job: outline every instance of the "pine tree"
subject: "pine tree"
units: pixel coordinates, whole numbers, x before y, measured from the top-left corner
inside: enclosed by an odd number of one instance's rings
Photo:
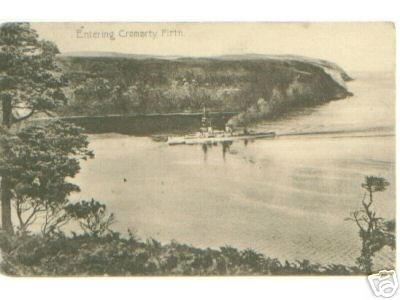
[[[0,87],[1,115],[2,127],[0,131],[0,137],[16,133],[17,129],[15,125],[29,118],[37,113],[49,114],[53,110],[67,101],[63,91],[66,81],[62,71],[57,64],[55,58],[59,51],[55,44],[48,41],[40,40],[36,31],[32,29],[29,23],[5,23],[0,26]],[[1,194],[2,228],[9,233],[13,233],[13,227],[11,219],[11,180],[1,169]]]

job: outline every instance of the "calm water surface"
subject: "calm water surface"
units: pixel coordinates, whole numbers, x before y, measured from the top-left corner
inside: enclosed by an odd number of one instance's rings
[[[360,185],[366,175],[383,176],[393,183],[386,192],[376,194],[376,209],[381,216],[391,218],[395,217],[395,188],[394,83],[384,74],[353,74],[357,79],[349,84],[349,90],[355,93],[354,97],[329,103],[318,107],[289,114],[281,119],[260,124],[258,130],[275,130],[280,136],[272,140],[259,140],[245,144],[237,141],[224,153],[222,145],[209,148],[205,152],[200,145],[169,146],[164,143],[155,142],[149,137],[138,137],[115,134],[90,135],[90,145],[97,157],[83,164],[81,173],[73,180],[83,189],[81,193],[74,195],[74,199],[87,199],[94,198],[107,204],[110,210],[116,214],[117,222],[113,227],[120,231],[133,230],[142,238],[152,237],[163,242],[174,240],[195,246],[217,248],[226,244],[241,248],[253,248],[269,256],[284,260],[309,259],[314,262],[352,264],[359,253],[359,243],[357,229],[353,223],[344,221],[351,210],[357,209],[363,196]],[[375,263],[387,266],[394,263],[394,254],[389,250],[381,252]]]

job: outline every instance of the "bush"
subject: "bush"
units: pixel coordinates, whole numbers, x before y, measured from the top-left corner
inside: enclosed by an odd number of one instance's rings
[[[269,258],[251,249],[241,251],[229,246],[222,247],[218,250],[210,249],[201,249],[175,242],[163,245],[155,240],[141,241],[131,234],[127,237],[122,237],[117,233],[110,232],[101,236],[87,234],[67,236],[61,233],[47,237],[40,235],[27,234],[10,236],[5,234],[0,234],[0,244],[3,260],[0,266],[2,273],[14,276],[65,276],[69,275],[92,276],[163,275],[184,275],[188,276],[217,275],[350,275],[360,273],[359,268],[340,265],[319,266],[306,260],[283,264],[275,258]]]

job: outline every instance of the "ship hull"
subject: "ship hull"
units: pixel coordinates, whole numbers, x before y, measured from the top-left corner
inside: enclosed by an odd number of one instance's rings
[[[167,143],[170,145],[180,145],[184,144],[188,145],[203,144],[212,144],[217,143],[232,142],[240,140],[249,140],[269,138],[273,138],[276,136],[275,132],[261,132],[263,133],[258,133],[243,135],[222,136],[210,137],[169,137]]]

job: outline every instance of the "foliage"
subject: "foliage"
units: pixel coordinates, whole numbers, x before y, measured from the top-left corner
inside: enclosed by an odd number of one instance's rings
[[[107,215],[106,212],[106,206],[92,199],[91,201],[84,201],[73,203],[68,204],[65,208],[66,214],[73,219],[78,221],[81,228],[86,234],[90,234],[96,236],[102,235],[107,232],[110,232],[110,228],[109,228],[115,219],[113,214]]]
[[[66,98],[62,89],[66,84],[66,79],[56,61],[55,57],[59,52],[55,44],[48,41],[39,40],[36,31],[32,29],[28,23],[5,23],[0,26],[0,97],[3,101],[3,107],[7,106],[7,111],[3,111],[3,123],[7,123],[6,127],[26,119],[37,112],[43,112],[47,113],[66,102]]]
[[[59,57],[69,81],[72,99],[68,105],[62,108],[61,113],[68,115],[133,114],[142,113],[196,112],[202,109],[204,105],[211,111],[245,111],[256,105],[261,97],[266,103],[261,114],[251,116],[266,118],[284,111],[291,107],[319,103],[334,99],[346,97],[349,93],[318,66],[300,61],[279,59],[226,60],[212,59],[178,59],[174,60],[158,59],[148,59],[142,60],[118,58],[107,58]]]
[[[1,131],[6,131],[5,134],[15,133],[16,129],[14,125],[27,119],[36,113],[40,112],[48,114],[57,107],[65,103],[66,99],[63,89],[66,84],[66,80],[61,69],[58,65],[55,58],[59,51],[54,43],[47,41],[39,40],[36,31],[32,29],[28,23],[5,23],[0,25],[0,99],[2,103],[1,115],[2,125]],[[11,180],[6,173],[1,173],[1,184],[2,228],[12,234],[13,228],[11,217]],[[25,226],[31,222],[28,216]]]
[[[393,249],[395,248],[395,220],[387,220],[376,216],[376,212],[372,208],[373,200],[373,194],[377,192],[384,192],[389,184],[383,177],[367,176],[364,183],[361,185],[366,191],[362,200],[362,208],[351,213],[351,217],[347,219],[355,222],[359,230],[359,235],[362,242],[361,254],[356,261],[361,270],[362,270],[368,274],[372,274],[373,262],[373,258],[377,252],[386,246],[388,246]],[[365,200],[368,195],[368,201]]]
[[[47,237],[26,234],[18,236],[0,235],[0,246],[2,251],[3,261],[0,266],[2,271],[9,275],[20,276],[32,275],[37,276],[52,276],[81,275],[97,276],[101,275],[118,276],[141,275],[183,275],[187,276],[218,275],[341,275],[360,274],[360,270],[355,267],[349,267],[342,265],[334,265],[322,266],[318,264],[314,264],[307,260],[281,263],[278,259],[267,257],[251,249],[239,250],[229,246],[222,247],[218,250],[210,249],[201,249],[175,242],[164,245],[155,240],[141,241],[131,234],[126,238],[117,233],[109,233],[102,236],[96,236],[87,234],[68,236],[60,233]]]
[[[67,107],[70,112],[76,114],[82,114],[97,115],[114,113],[123,114],[148,113],[161,113],[183,111],[199,111],[205,105],[216,110],[230,110],[225,101],[228,97],[232,97],[238,93],[238,89],[234,87],[211,87],[207,84],[202,86],[195,80],[189,82],[185,80],[181,81],[172,80],[170,84],[166,84],[160,87],[156,86],[151,86],[142,82],[136,82],[126,86],[117,80],[101,78],[90,78],[79,83],[75,88],[72,97],[71,105]]]
[[[369,194],[370,192],[370,196],[375,192],[385,191],[387,187],[388,185],[389,187],[389,182],[387,182],[385,178],[373,176],[366,176],[365,178],[365,182],[361,185]]]
[[[69,220],[63,208],[68,204],[67,196],[80,190],[77,185],[70,183],[67,179],[75,176],[80,171],[79,160],[93,157],[93,153],[88,148],[87,136],[82,134],[82,128],[60,121],[55,121],[47,124],[27,126],[15,135],[9,135],[2,138],[3,155],[0,159],[0,167],[2,174],[10,179],[10,185],[12,196],[19,222],[19,230],[26,231],[36,221],[41,221],[41,229],[44,235],[50,233],[58,229]]]

